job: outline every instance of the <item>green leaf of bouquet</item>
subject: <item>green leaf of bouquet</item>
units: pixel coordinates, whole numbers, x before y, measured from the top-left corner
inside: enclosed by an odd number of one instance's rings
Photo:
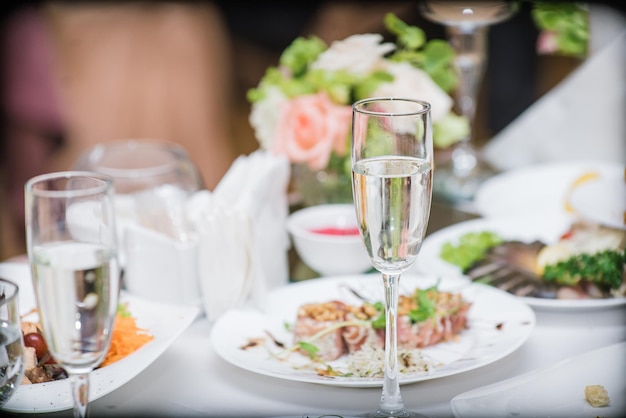
[[[443,70],[441,70],[431,75],[431,77],[436,84],[445,92],[449,94],[453,92],[458,83],[458,77],[455,71],[451,68]]]
[[[282,53],[279,60],[280,65],[287,67],[290,70],[294,77],[298,77],[306,73],[309,65],[325,50],[327,46],[323,40],[315,36],[311,36],[307,38],[301,37],[296,38]]]
[[[354,86],[358,82],[358,78],[354,75],[342,70],[331,72],[323,70],[311,70],[306,76],[307,81],[319,91],[323,91],[327,93],[333,102],[340,104],[347,104],[351,102],[351,92]]]
[[[390,73],[383,71],[376,71],[361,80],[353,86],[354,92],[354,100],[358,100],[366,98],[372,96],[373,92],[377,89],[379,85],[383,83],[391,82],[395,79]]]
[[[460,140],[469,136],[470,134],[470,127],[468,119],[466,117],[457,115],[450,111],[447,115],[433,124],[433,145],[437,148],[444,149],[456,143]]]
[[[397,37],[397,43],[403,48],[411,50],[416,50],[422,47],[426,41],[426,36],[424,31],[416,26],[412,26],[407,24],[392,13],[387,13],[385,16],[384,21],[386,28]]]
[[[557,52],[565,55],[580,56],[586,55],[587,51],[589,36],[589,23],[588,8],[576,2],[538,2],[534,3],[531,14],[534,22],[540,30],[552,32],[556,33]]]
[[[455,52],[448,42],[441,40],[432,40],[423,48],[423,55],[424,55],[422,67],[440,87],[445,92],[450,93],[456,87],[458,80],[456,73],[453,66],[455,57]]]
[[[387,58],[391,61],[398,62],[407,62],[416,67],[422,69],[424,68],[425,57],[423,53],[418,51],[406,50],[398,50]]]
[[[288,98],[292,98],[305,95],[312,94],[316,93],[315,85],[311,83],[306,80],[298,79],[285,79],[280,85],[280,87],[283,92]]]
[[[249,89],[247,93],[247,99],[252,103],[263,100],[266,96],[266,92],[267,88],[272,86],[276,86],[282,89],[283,85],[289,81],[282,72],[278,68],[274,67],[269,67],[260,81],[257,87]]]

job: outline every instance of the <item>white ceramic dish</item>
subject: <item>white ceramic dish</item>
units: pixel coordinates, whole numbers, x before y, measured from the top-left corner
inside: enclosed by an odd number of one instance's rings
[[[263,313],[252,310],[234,310],[227,313],[216,322],[212,330],[211,339],[217,353],[227,362],[251,372],[288,380],[346,387],[382,387],[382,378],[343,377],[333,378],[319,376],[311,369],[296,370],[291,363],[279,361],[271,357],[264,347],[245,350],[241,349],[251,338],[264,337],[266,329],[277,340],[289,346],[292,342],[292,334],[285,329],[285,323],[294,323],[299,305],[306,303],[323,302],[336,299],[355,304],[363,303],[349,289],[353,289],[372,300],[382,300],[383,292],[382,280],[378,274],[362,275],[315,279],[289,285],[275,290],[269,294],[267,311]],[[424,349],[424,354],[443,364],[427,373],[401,374],[400,383],[405,384],[457,374],[487,365],[512,353],[528,339],[535,325],[535,314],[529,307],[507,293],[485,285],[473,284],[461,278],[454,278],[440,284],[440,290],[460,291],[465,298],[474,302],[468,314],[469,328],[462,333],[458,341],[440,344]],[[401,278],[401,287],[410,292],[417,287],[424,288],[436,284],[437,280],[432,277],[408,275]],[[345,367],[345,357],[329,363],[338,368]],[[307,360],[298,354],[292,354],[302,361]]]
[[[626,380],[623,373],[626,368],[626,341],[564,360],[555,365],[464,393],[452,398],[451,407],[456,418],[493,417],[501,418],[510,417],[605,417],[623,417],[626,410]],[[610,404],[604,407],[593,407],[585,400],[584,388],[589,385],[603,385],[609,394]]]
[[[583,218],[605,225],[615,228],[626,229],[626,185],[625,168],[621,172],[609,173],[598,178],[585,182],[574,189],[571,194],[569,200],[571,206],[577,214]]]
[[[289,216],[286,222],[286,226],[297,252],[303,261],[312,269],[323,276],[332,276],[364,273],[373,268],[371,262],[358,230],[358,226],[354,204],[321,204],[300,209]],[[313,232],[317,229],[351,230],[356,233],[349,233],[344,235]]]
[[[624,175],[624,166],[616,163],[591,161],[573,161],[571,162],[559,162],[539,164],[503,172],[485,181],[476,192],[473,203],[475,211],[481,216],[490,217],[515,216],[533,214],[544,216],[550,216],[556,214],[567,214],[566,205],[571,185],[580,177],[586,173],[596,172],[602,177],[612,178]]]
[[[121,302],[127,302],[129,311],[137,320],[138,326],[149,330],[155,338],[132,354],[106,367],[93,371],[90,376],[90,390],[89,397],[92,402],[120,387],[137,375],[157,359],[178,336],[192,323],[199,313],[199,307],[187,307],[153,302],[134,297],[122,291]],[[69,379],[46,383],[22,385],[3,407],[5,411],[25,413],[41,413],[72,409],[72,398]],[[20,291],[20,311],[26,313],[36,306],[29,267],[22,263],[2,263],[0,267],[0,275],[18,284]]]
[[[441,259],[439,255],[442,245],[447,242],[457,242],[462,235],[471,232],[491,231],[496,233],[507,240],[515,239],[528,242],[538,240],[548,244],[556,241],[571,225],[573,218],[565,215],[542,216],[527,216],[496,218],[481,218],[458,223],[434,232],[425,239],[414,268],[414,271],[438,276],[443,278],[454,277],[464,277],[460,268]],[[567,300],[545,299],[530,297],[520,297],[519,299],[533,307],[551,310],[594,310],[626,305],[626,298],[575,300]]]

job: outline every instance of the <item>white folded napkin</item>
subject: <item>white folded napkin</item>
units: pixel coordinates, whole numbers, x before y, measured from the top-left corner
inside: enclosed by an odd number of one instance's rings
[[[574,72],[536,102],[489,142],[482,151],[486,160],[499,170],[507,170],[537,163],[586,159],[614,162],[626,161],[626,61],[626,19],[618,13],[611,13],[597,4],[590,8],[591,55]]]
[[[187,206],[187,216],[194,232],[198,234],[198,273],[205,311],[210,321],[214,321],[226,310],[250,301],[260,307],[267,290],[287,283],[289,275],[288,266],[288,252],[290,243],[285,224],[288,213],[287,188],[290,174],[290,166],[286,158],[258,150],[249,155],[237,158],[227,173],[213,192],[206,190],[195,193],[189,200]]]
[[[126,289],[133,294],[155,301],[184,305],[201,306],[197,267],[197,256],[198,238],[187,219],[186,212],[187,201],[189,197],[187,192],[176,186],[166,184],[136,194],[116,197],[118,211],[123,208],[122,216],[118,216],[121,228],[121,253],[124,257],[124,280]]]

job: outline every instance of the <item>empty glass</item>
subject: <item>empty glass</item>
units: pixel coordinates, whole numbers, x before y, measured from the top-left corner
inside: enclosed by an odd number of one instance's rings
[[[17,285],[10,281],[0,278],[0,408],[7,402],[17,389],[21,381],[24,372],[23,345],[20,319],[19,302],[19,289]]]
[[[167,142],[143,139],[117,141],[99,144],[85,151],[74,164],[75,169],[93,171],[111,176],[115,185],[115,204],[118,226],[120,261],[124,271],[124,286],[131,293],[157,301],[185,304],[200,304],[200,299],[196,263],[197,240],[185,213],[187,200],[192,194],[204,187],[200,174],[184,148],[177,144]]]

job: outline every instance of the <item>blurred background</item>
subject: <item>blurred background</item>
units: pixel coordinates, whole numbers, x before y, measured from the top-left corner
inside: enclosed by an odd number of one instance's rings
[[[256,86],[268,67],[277,65],[280,54],[297,36],[315,34],[327,43],[358,33],[376,32],[387,36],[382,17],[391,11],[407,23],[423,28],[429,38],[445,39],[444,28],[421,17],[415,1],[253,2],[221,1],[80,2],[4,1],[1,6],[0,36],[2,56],[0,126],[0,261],[25,253],[24,232],[23,188],[25,181],[36,174],[69,169],[80,153],[97,143],[125,139],[154,139],[179,143],[185,148],[200,171],[206,188],[213,189],[238,155],[248,154],[259,147],[249,122],[250,106],[245,92]],[[580,65],[585,58],[537,53],[538,30],[531,18],[531,2],[520,1],[520,10],[510,19],[489,29],[488,66],[477,104],[477,143],[486,142]],[[623,4],[597,3],[615,13],[624,14]]]

